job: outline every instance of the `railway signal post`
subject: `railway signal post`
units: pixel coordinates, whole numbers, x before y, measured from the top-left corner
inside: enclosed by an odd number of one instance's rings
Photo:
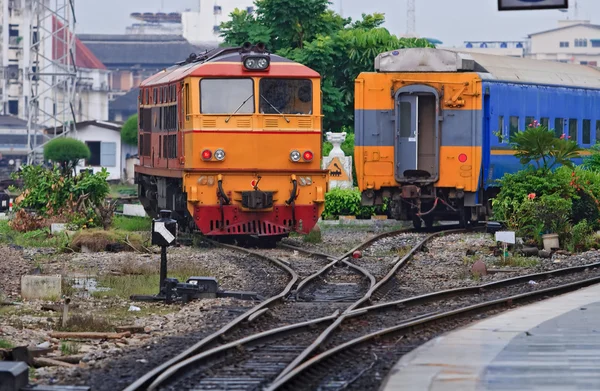
[[[166,248],[175,243],[177,232],[177,224],[176,220],[172,219],[170,210],[161,210],[159,213],[160,218],[152,220],[152,245],[157,245],[161,247],[160,281],[160,291],[159,295],[163,296],[167,294],[165,288],[167,276],[167,253]]]

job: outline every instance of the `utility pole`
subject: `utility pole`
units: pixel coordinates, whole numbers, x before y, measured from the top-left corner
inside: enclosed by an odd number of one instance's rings
[[[407,36],[416,36],[416,3],[415,5],[416,0],[407,0]]]

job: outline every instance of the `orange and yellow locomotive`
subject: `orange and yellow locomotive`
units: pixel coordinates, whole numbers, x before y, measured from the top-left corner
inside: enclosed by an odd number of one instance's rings
[[[246,44],[240,48],[222,48],[191,56],[185,61],[152,76],[141,84],[139,100],[139,163],[134,170],[140,200],[149,215],[155,217],[162,208],[172,210],[181,227],[188,231],[198,230],[208,236],[251,236],[277,239],[286,236],[292,231],[307,233],[314,227],[324,208],[324,198],[328,184],[328,172],[321,169],[322,129],[320,75],[307,67],[267,52],[262,44],[254,45]]]

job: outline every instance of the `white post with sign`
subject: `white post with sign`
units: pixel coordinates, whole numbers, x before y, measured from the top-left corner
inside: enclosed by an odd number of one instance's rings
[[[516,242],[515,232],[513,231],[496,231],[495,236],[496,242],[502,242],[503,244],[503,259],[506,263],[507,244],[515,244]]]

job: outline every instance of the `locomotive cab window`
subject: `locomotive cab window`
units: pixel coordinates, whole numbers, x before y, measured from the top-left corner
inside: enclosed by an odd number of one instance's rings
[[[202,79],[200,82],[201,105],[200,110],[202,114],[222,114],[226,115],[237,114],[253,114],[255,110],[254,105],[254,84],[252,79],[246,78],[239,78],[237,79]]]
[[[260,80],[260,114],[285,114],[308,115],[312,114],[313,104],[312,84],[310,80],[306,79],[281,79],[265,78]]]

